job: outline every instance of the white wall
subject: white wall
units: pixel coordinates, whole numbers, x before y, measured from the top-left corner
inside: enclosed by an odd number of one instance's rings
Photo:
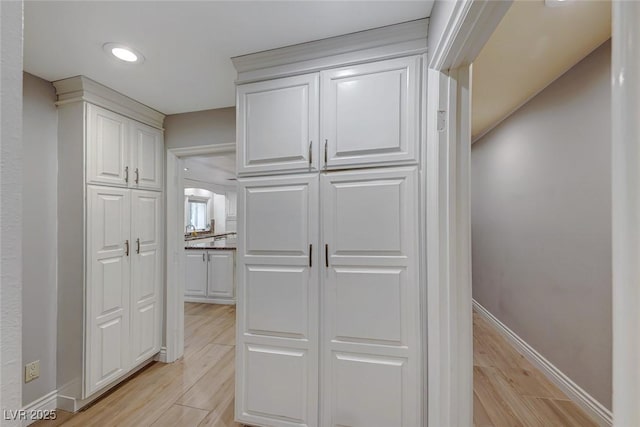
[[[22,112],[23,22],[22,1],[0,1],[0,189],[0,391],[0,410],[16,410],[21,408],[21,381],[22,377],[21,356],[21,292],[22,280],[21,276],[22,256],[21,234],[22,154]],[[18,420],[5,420],[1,417],[0,422],[1,426],[16,426],[21,424]]]
[[[40,359],[40,378],[23,385],[23,404],[28,404],[56,389],[56,316],[57,238],[57,132],[58,115],[54,103],[56,99],[53,84],[25,72],[24,77],[23,104],[23,227],[22,232],[24,263],[22,270],[23,278],[23,286],[22,365]]]
[[[610,74],[611,54],[610,43],[606,42],[472,146],[471,162],[473,291],[474,298],[558,368],[604,405],[611,408],[612,333],[611,290],[612,275],[611,262],[611,83]]]

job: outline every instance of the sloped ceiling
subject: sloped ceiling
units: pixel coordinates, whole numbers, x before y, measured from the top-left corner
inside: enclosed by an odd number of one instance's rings
[[[472,140],[476,140],[586,56],[611,36],[611,3],[607,1],[568,0],[551,2],[553,6],[545,5],[545,0],[517,0],[513,4],[473,64],[472,117]]]

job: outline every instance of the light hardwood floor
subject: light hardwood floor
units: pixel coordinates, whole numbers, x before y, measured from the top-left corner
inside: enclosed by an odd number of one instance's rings
[[[539,371],[510,345],[497,331],[474,311],[473,315],[474,347],[474,426],[479,427],[528,426],[535,427],[598,427],[590,418]]]
[[[193,426],[240,427],[233,419],[234,388],[235,308],[231,306],[187,303],[185,307],[185,357],[174,364],[154,363],[85,410],[74,415],[58,410],[58,420],[35,423],[37,427],[62,425],[66,427],[77,426],[172,426],[189,427]],[[538,371],[483,319],[474,312],[474,423],[476,427],[572,427],[597,426],[584,413]]]

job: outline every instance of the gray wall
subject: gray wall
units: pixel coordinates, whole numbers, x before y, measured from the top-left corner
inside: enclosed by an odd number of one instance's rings
[[[178,114],[166,116],[164,123],[165,131],[165,144],[167,149],[216,144],[232,143],[236,141],[235,116],[235,106],[225,108]]]
[[[22,267],[23,283],[22,365],[40,359],[40,378],[23,385],[23,404],[28,404],[56,389],[56,334],[57,220],[57,129],[58,117],[55,105],[55,90],[51,83],[24,72],[23,91],[23,160],[22,233],[24,262]]]
[[[474,298],[552,363],[605,406],[611,409],[611,354],[612,350],[611,275],[611,197],[610,42],[606,42],[475,144],[472,149],[472,245]]]

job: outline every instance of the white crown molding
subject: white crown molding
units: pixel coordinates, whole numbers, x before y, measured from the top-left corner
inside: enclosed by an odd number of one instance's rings
[[[231,59],[238,73],[237,83],[242,83],[311,72],[335,66],[342,66],[356,63],[424,53],[427,48],[428,18],[407,22],[349,34],[240,56]]]
[[[476,58],[511,5],[514,0],[460,0],[455,3],[451,16],[441,40],[429,53],[429,67],[438,70],[445,70],[465,64],[470,64]]]
[[[90,79],[84,76],[77,76],[53,82],[56,92],[58,100],[57,105],[62,105],[70,103],[83,101],[91,103],[157,128],[162,129],[165,115],[131,98]]]
[[[569,398],[586,412],[597,422],[599,426],[606,427],[611,426],[613,422],[613,417],[612,412],[599,402],[587,392],[578,385],[531,346],[481,305],[477,301],[473,300],[473,308],[479,315],[493,326],[502,335],[535,366],[542,371],[544,375],[566,394]]]

